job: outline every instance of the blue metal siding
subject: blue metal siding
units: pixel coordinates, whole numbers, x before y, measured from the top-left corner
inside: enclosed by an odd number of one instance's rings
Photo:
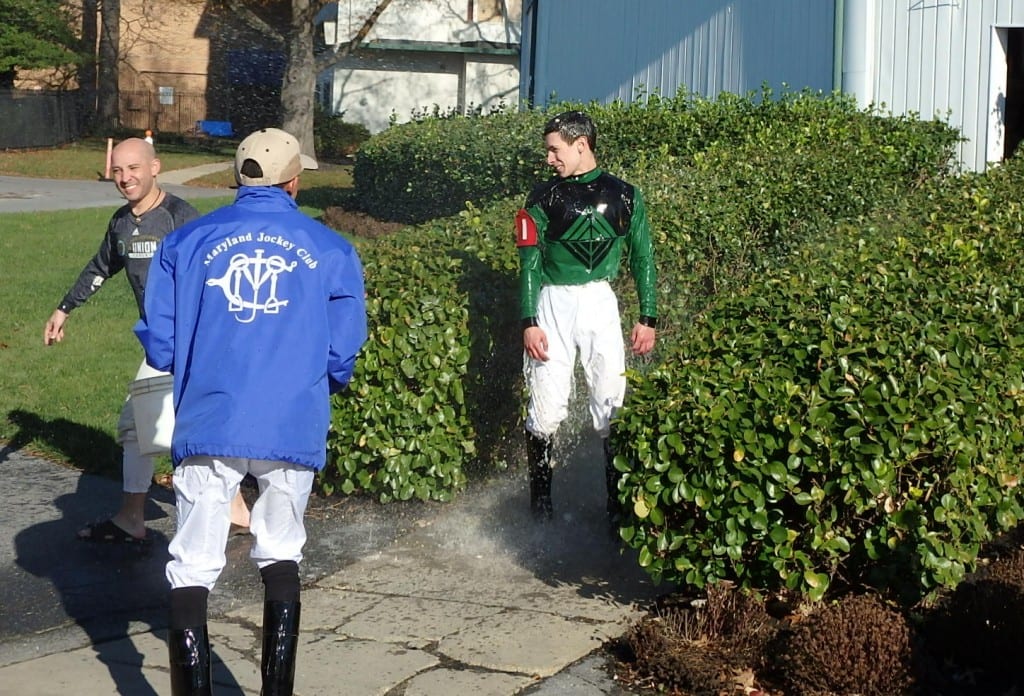
[[[589,101],[631,100],[638,92],[657,92],[672,96],[680,86],[709,98],[725,92],[742,94],[759,90],[764,82],[778,90],[785,84],[794,89],[832,90],[834,3],[821,0],[788,0],[779,3],[760,0],[624,0],[543,0],[535,5],[526,2],[527,15],[539,8],[533,90],[534,102],[542,104],[551,99]]]

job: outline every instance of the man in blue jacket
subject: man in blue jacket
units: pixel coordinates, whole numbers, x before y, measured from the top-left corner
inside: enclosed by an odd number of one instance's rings
[[[207,628],[207,598],[225,564],[225,546],[229,533],[231,500],[246,473],[258,479],[260,494],[251,511],[252,555],[265,585],[262,673],[264,696],[292,694],[300,612],[298,566],[306,538],[303,517],[316,471],[325,467],[331,393],[342,389],[352,376],[356,357],[367,336],[362,266],[354,249],[343,237],[300,212],[295,202],[301,170],[318,167],[289,133],[269,127],[247,136],[236,149],[235,176],[240,187],[234,203],[187,224],[164,239],[151,266],[145,294],[144,317],[135,328],[151,367],[173,373],[176,422],[171,449],[177,505],[177,532],[169,547],[170,617],[168,644],[173,695],[210,693],[210,658]]]

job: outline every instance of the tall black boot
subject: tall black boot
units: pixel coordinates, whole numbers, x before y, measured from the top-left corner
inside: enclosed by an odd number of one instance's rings
[[[293,691],[300,618],[300,601],[267,601],[264,605],[262,656],[261,663],[262,687],[260,696],[291,696]]]
[[[212,692],[211,668],[209,638],[206,625],[181,629],[170,629],[168,635],[169,660],[172,696],[210,696]]]
[[[621,475],[614,467],[614,453],[611,448],[609,438],[604,438],[602,442],[605,460],[605,474],[607,494],[606,510],[608,515],[610,533],[613,537],[618,538],[618,530],[622,520],[622,505],[618,497],[618,485]]]
[[[530,488],[530,502],[532,514],[536,520],[547,521],[553,519],[553,510],[551,496],[552,471],[550,466],[551,444],[551,438],[541,438],[527,431],[527,448]]]

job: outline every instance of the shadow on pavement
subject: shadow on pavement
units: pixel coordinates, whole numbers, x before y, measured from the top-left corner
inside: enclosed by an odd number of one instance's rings
[[[85,521],[109,515],[120,499],[120,482],[59,468],[47,462],[13,457],[9,446],[0,450],[0,475],[5,479],[36,480],[37,487],[31,498],[26,490],[14,492],[25,496],[20,513],[4,515],[4,524],[17,524],[13,537],[13,563],[0,567],[5,596],[0,613],[0,640],[7,642],[37,642],[35,650],[52,650],[58,635],[85,636],[61,639],[91,646],[97,660],[109,669],[119,693],[155,696],[158,692],[142,675],[143,654],[134,644],[141,634],[155,632],[163,638],[166,623],[168,584],[163,571],[168,559],[168,534],[150,524],[155,519],[166,529],[172,522],[158,502],[166,505],[171,491],[155,486],[146,507],[146,521],[150,531],[149,543],[103,543],[78,540],[75,534]],[[222,667],[217,680],[222,684],[238,684]],[[72,491],[68,482],[77,479]]]
[[[88,473],[120,476],[121,448],[114,438],[102,430],[62,418],[47,420],[32,412],[18,409],[6,413],[7,420],[19,428],[7,446],[10,451],[20,450],[35,441],[44,441],[51,448],[59,452],[69,461],[75,462],[76,467]]]

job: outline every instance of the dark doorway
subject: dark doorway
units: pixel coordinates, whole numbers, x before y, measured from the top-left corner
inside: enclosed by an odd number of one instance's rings
[[[1005,130],[1003,159],[1009,158],[1015,153],[1019,143],[1024,137],[1024,28],[1008,28],[1007,33],[1006,55],[1007,65],[1007,90],[1005,104]]]

